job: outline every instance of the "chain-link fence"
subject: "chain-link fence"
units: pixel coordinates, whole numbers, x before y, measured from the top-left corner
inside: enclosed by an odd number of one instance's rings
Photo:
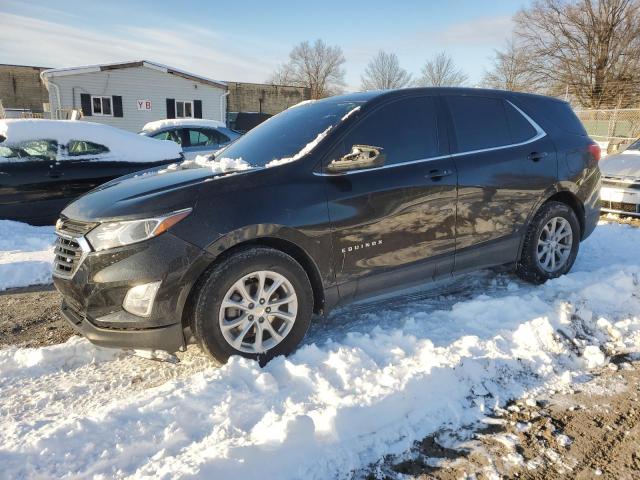
[[[604,151],[606,149],[607,153],[613,153],[625,147],[640,136],[640,109],[605,109],[603,110],[576,110],[576,114],[584,125],[590,137],[599,142]]]

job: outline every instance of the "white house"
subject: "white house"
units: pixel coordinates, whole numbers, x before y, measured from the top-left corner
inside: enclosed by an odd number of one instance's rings
[[[48,87],[52,116],[60,119],[59,111],[82,110],[83,120],[103,123],[138,133],[147,122],[169,118],[206,118],[225,122],[227,87],[225,83],[145,60],[138,61],[44,70],[40,75]]]

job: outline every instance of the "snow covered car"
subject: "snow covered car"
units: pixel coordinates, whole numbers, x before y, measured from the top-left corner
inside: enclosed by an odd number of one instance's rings
[[[601,201],[602,211],[640,217],[640,138],[619,154],[610,155],[602,159],[600,166],[602,174]]]
[[[156,139],[173,141],[181,145],[185,158],[190,161],[199,155],[208,155],[216,152],[241,136],[242,134],[226,127],[224,123],[213,120],[186,118],[188,119],[170,119],[151,122],[146,124],[140,134]]]
[[[0,120],[0,219],[10,219],[38,225],[54,224],[64,206],[80,195],[114,178],[134,172],[175,162],[182,159],[181,146],[169,141],[160,142],[109,126],[90,122],[54,120],[16,120]]]
[[[204,351],[223,362],[234,354],[264,361],[293,351],[304,337],[314,313],[321,314],[341,304],[478,269],[507,264],[528,281],[540,283],[568,272],[577,257],[580,242],[590,235],[599,220],[600,153],[567,102],[537,95],[478,89],[421,88],[348,94],[300,104],[269,119],[224,149],[215,159],[188,161],[146,175],[115,180],[76,200],[64,210],[58,223],[54,283],[63,296],[62,312],[72,327],[98,345],[173,352],[186,346],[192,334]]]

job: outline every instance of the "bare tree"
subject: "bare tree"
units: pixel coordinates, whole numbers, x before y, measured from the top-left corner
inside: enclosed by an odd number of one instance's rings
[[[506,44],[504,50],[495,50],[495,55],[492,68],[484,73],[483,85],[490,88],[524,92],[532,92],[537,91],[536,77],[532,74],[530,64],[530,56],[525,49],[518,45],[514,39],[509,39]]]
[[[595,108],[637,106],[640,97],[640,0],[536,0],[531,7],[521,10],[516,16],[516,37],[530,55],[531,70],[551,93],[568,92],[582,107]]]
[[[460,69],[456,66],[452,58],[446,52],[440,52],[431,59],[427,61],[422,69],[422,76],[417,83],[421,86],[431,86],[435,87],[448,86],[460,86],[465,84],[469,77]]]
[[[267,81],[267,83],[274,85],[293,85],[294,81],[293,81],[290,68],[288,64],[282,64],[277,67],[271,75]]]
[[[398,88],[402,88],[408,85],[411,80],[411,75],[404,69],[400,67],[397,55],[393,53],[387,53],[381,50],[377,54],[368,64],[363,75],[361,77],[361,86],[362,90],[381,90]]]
[[[312,99],[317,99],[332,95],[340,92],[345,84],[345,72],[342,66],[345,62],[342,50],[339,46],[328,46],[323,40],[317,39],[312,46],[307,40],[295,46],[289,55],[289,61],[285,64],[280,66],[272,75],[271,82],[275,84],[286,84],[306,87],[310,89]]]

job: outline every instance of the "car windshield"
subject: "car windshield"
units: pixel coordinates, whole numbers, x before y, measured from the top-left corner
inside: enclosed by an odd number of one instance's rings
[[[0,143],[0,158],[7,159],[29,159],[34,160],[38,159],[43,160],[55,160],[57,152],[58,145],[55,140],[35,140],[31,141],[26,141],[15,144],[10,144],[7,142]]]
[[[222,158],[241,159],[254,167],[266,167],[270,162],[274,165],[284,161],[299,158],[309,151],[305,147],[322,138],[322,134],[332,127],[338,124],[345,115],[366,102],[363,100],[329,99],[295,106],[267,120],[241,137],[215,156]]]
[[[640,139],[639,139],[635,141],[635,142],[628,146],[626,150],[629,150],[640,151]]]

